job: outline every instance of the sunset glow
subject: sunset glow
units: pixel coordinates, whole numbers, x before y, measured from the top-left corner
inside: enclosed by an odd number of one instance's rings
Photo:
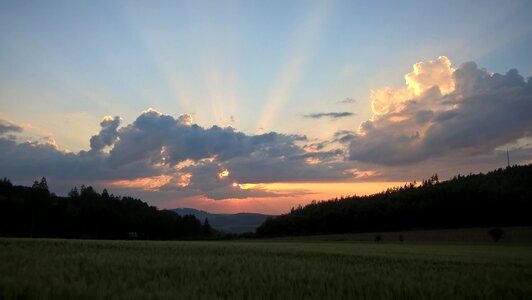
[[[349,195],[367,195],[437,175],[443,180],[459,174],[483,172],[508,165],[507,153],[513,165],[532,161],[532,79],[532,30],[530,2],[517,0],[502,4],[498,1],[443,3],[421,1],[380,3],[336,0],[332,1],[242,2],[101,2],[84,5],[78,2],[26,3],[11,1],[0,3],[0,177],[6,176],[16,184],[25,185],[44,175],[53,191],[64,196],[75,186],[87,185],[116,194],[134,196],[160,208],[199,208],[215,212],[253,212],[282,213],[297,205]]]
[[[513,299],[530,299],[532,255],[532,0],[443,0],[371,1],[345,0],[152,0],[116,0],[94,1],[66,0],[0,0],[0,260],[0,298],[57,299],[159,298],[208,299]]]
[[[142,178],[138,178],[130,180],[118,180],[110,182],[111,186],[117,187],[137,189],[148,190],[152,190],[156,191],[161,187],[169,183],[173,176],[161,175],[159,176],[148,177]]]
[[[229,176],[230,172],[228,170],[224,170],[218,174],[219,178],[221,179],[225,177]]]

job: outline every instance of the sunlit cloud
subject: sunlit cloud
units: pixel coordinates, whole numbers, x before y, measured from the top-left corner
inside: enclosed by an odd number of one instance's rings
[[[310,165],[316,165],[320,163],[322,161],[318,158],[313,157],[309,157],[305,159],[305,162]]]
[[[256,188],[261,186],[257,184],[248,183],[244,183],[242,184],[238,184],[239,188],[244,189],[251,189]]]
[[[356,178],[367,178],[374,177],[378,174],[376,171],[370,170],[360,170],[355,168],[347,171],[348,172],[352,174]]]
[[[379,116],[395,112],[400,111],[405,107],[405,102],[411,98],[411,93],[408,89],[404,89],[382,88],[384,89],[375,90],[371,91],[371,107],[373,115],[372,118],[375,118]]]
[[[433,157],[443,156],[452,157],[471,157],[493,153],[497,148],[525,137],[529,137],[532,130],[532,122],[528,115],[532,112],[532,80],[525,80],[514,68],[503,75],[478,68],[474,62],[464,64],[457,69],[452,68],[450,60],[442,55],[436,60],[416,63],[413,67],[414,71],[406,75],[406,87],[401,89],[386,88],[372,92],[371,100],[373,115],[369,120],[360,124],[356,136],[353,136],[350,146],[350,159],[362,162],[389,165],[407,165]]]
[[[229,176],[230,172],[226,169],[222,171],[223,172],[218,173],[219,178],[222,179],[225,177]]]
[[[437,87],[442,95],[448,94],[454,91],[455,87],[455,82],[453,76],[454,70],[451,66],[451,61],[445,56],[440,56],[435,60],[431,60],[414,64],[412,72],[404,76],[409,90],[414,97],[420,95],[427,90],[433,87]]]
[[[406,87],[401,89],[389,88],[390,87],[371,91],[371,105],[374,119],[380,116],[403,111],[408,101],[420,96],[431,88],[437,88],[441,95],[446,95],[454,91],[455,85],[455,80],[453,75],[455,70],[451,66],[451,61],[445,56],[440,56],[435,60],[431,60],[414,64],[413,71],[405,75]]]
[[[237,187],[241,189],[259,189],[266,190],[266,184],[258,183],[233,183],[233,187]]]
[[[111,186],[116,187],[137,189],[157,191],[158,189],[167,184],[172,180],[172,176],[164,175],[148,177],[138,178],[130,180],[116,180],[110,182]]]
[[[188,173],[177,173],[175,177],[174,175],[175,184],[179,187],[183,188],[189,186],[190,182],[191,182],[192,174]]]
[[[391,187],[395,187],[404,185],[404,182],[384,182],[376,181],[374,182],[309,182],[287,182],[271,183],[255,184],[253,188],[257,188],[280,193],[291,193],[298,194],[305,198],[323,199],[322,200],[349,195],[367,195],[377,193]]]
[[[174,165],[174,168],[177,170],[183,169],[184,168],[194,166],[198,164],[193,160],[191,159],[187,159],[185,160],[180,162]]]

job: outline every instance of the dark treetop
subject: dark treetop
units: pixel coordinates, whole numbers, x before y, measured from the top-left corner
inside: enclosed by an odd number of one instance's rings
[[[456,228],[464,227],[532,225],[532,165],[510,167],[493,171],[489,173],[464,176],[460,175],[441,183],[436,175],[420,184],[413,183],[397,188],[389,189],[381,193],[369,196],[354,196],[313,203],[303,207],[299,207],[286,214],[266,220],[257,230],[258,236],[275,236],[355,232],[388,231],[416,229]]]
[[[204,238],[214,233],[206,219],[203,223],[192,215],[181,216],[171,211],[158,209],[138,199],[126,197],[111,195],[104,189],[102,193],[98,193],[90,186],[83,186],[79,189],[73,188],[67,197],[61,197],[49,192],[45,177],[40,182],[36,181],[32,187],[15,186],[6,178],[0,181],[0,236],[35,237],[80,238],[115,239],[137,238],[142,239],[175,239]]]

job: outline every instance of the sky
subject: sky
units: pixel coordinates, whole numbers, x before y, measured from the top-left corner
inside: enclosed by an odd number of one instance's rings
[[[421,181],[436,173],[444,180],[456,175],[483,172],[506,166],[506,149],[513,165],[532,162],[532,42],[532,1],[94,1],[0,1],[0,176],[10,178],[16,184],[28,185],[45,175],[53,192],[64,195],[74,186],[91,185],[98,189],[107,188],[111,193],[138,197],[160,208],[191,207],[213,212],[257,212],[279,215],[300,204],[343,196],[371,194],[412,181]]]

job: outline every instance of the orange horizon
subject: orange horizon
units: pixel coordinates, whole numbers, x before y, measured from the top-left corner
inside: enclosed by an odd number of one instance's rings
[[[402,186],[406,183],[404,182],[397,182],[363,182],[357,183],[343,182],[329,183],[315,182],[293,183],[270,183],[254,184],[252,188],[259,186],[263,190],[287,195],[275,197],[252,197],[240,199],[231,198],[220,200],[209,199],[205,196],[197,196],[184,198],[177,200],[167,201],[157,206],[162,209],[185,208],[192,208],[202,210],[211,213],[258,213],[276,215],[289,212],[291,208],[300,205],[304,206],[314,201],[324,201],[347,196],[361,196],[374,194],[384,191],[388,188]],[[240,188],[247,188],[247,184],[239,184]],[[290,193],[300,193],[297,195],[290,195]]]

